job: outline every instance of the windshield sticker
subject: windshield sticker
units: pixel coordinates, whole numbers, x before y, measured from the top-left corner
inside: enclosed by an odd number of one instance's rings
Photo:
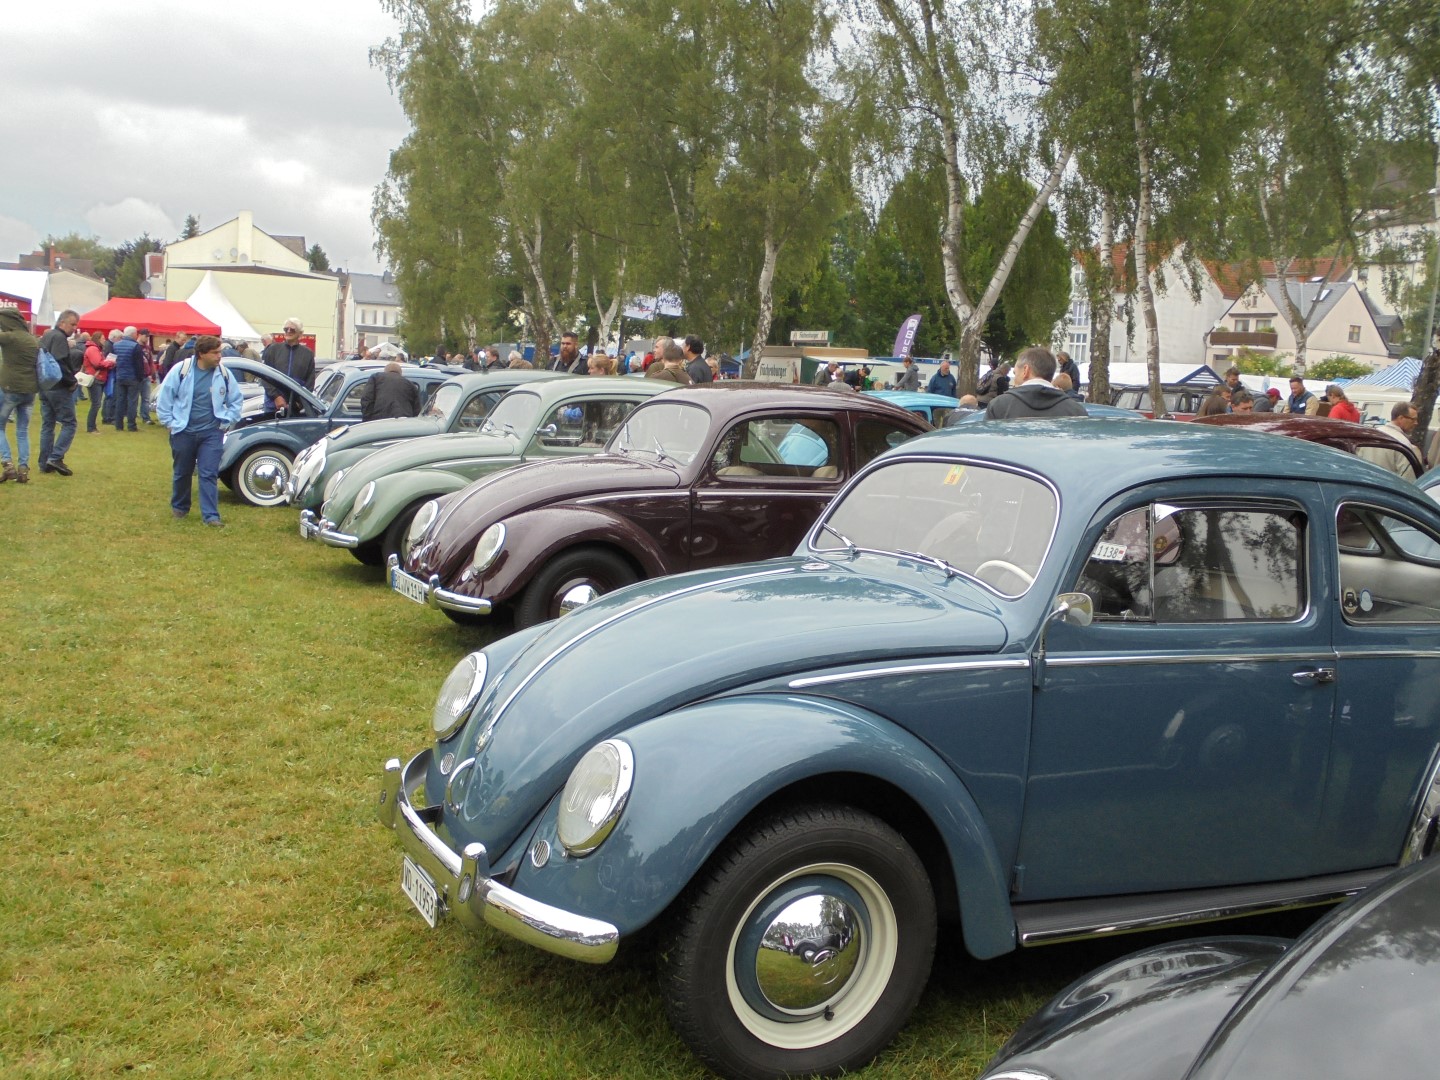
[[[1124,544],[1104,542],[1098,542],[1091,556],[1093,561],[1116,562],[1124,562],[1129,548]]]
[[[944,481],[944,485],[951,486],[958,484],[963,477],[965,472],[965,466],[957,465],[951,468],[947,474]]]

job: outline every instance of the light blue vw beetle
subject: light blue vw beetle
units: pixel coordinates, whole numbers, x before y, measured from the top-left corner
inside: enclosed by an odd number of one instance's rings
[[[1270,435],[1141,421],[1078,419],[966,425],[916,438],[874,460],[840,492],[794,557],[646,581],[466,656],[447,679],[433,712],[434,745],[385,767],[378,814],[402,842],[401,887],[426,919],[492,926],[552,952],[594,963],[611,959],[620,941],[654,924],[669,1017],[696,1054],[722,1075],[747,1078],[849,1071],[879,1054],[907,1019],[928,978],[939,921],[953,922],[977,959],[1032,945],[1334,901],[1433,849],[1440,812],[1440,560],[1440,505],[1384,471],[1339,451]]]

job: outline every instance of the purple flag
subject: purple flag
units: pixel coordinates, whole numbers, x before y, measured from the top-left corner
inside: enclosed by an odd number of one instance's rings
[[[902,324],[898,331],[893,350],[892,355],[900,357],[911,355],[913,344],[921,318],[921,313],[916,313],[909,316]]]

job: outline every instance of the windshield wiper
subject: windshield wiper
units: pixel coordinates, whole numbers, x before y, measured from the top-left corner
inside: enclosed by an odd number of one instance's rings
[[[666,454],[657,437],[652,437],[652,441],[654,445],[654,452],[659,462],[668,466],[678,471],[678,467]]]
[[[821,530],[829,533],[835,537],[844,545],[847,556],[852,557],[858,554],[859,549],[855,543],[828,522],[821,522]]]
[[[941,570],[946,573],[947,577],[960,576],[961,572],[951,564],[941,559],[927,554],[898,549],[894,553],[904,557],[909,558]]]

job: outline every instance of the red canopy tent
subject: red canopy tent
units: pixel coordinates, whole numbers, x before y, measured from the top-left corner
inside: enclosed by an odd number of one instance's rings
[[[112,298],[101,306],[80,316],[79,327],[86,331],[106,331],[133,326],[139,329],[147,329],[156,334],[190,333],[220,335],[220,326],[201,315],[185,302],[127,298]]]

